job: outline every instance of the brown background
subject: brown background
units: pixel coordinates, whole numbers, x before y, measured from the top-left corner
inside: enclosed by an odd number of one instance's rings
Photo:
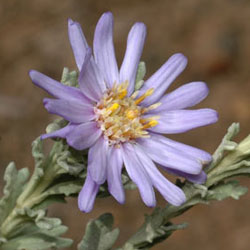
[[[41,90],[33,86],[27,74],[30,68],[36,69],[54,78],[59,80],[63,67],[76,68],[67,37],[67,18],[69,17],[80,22],[88,41],[91,45],[95,25],[102,12],[111,10],[115,17],[115,41],[117,58],[120,64],[125,49],[127,32],[135,21],[142,21],[148,26],[148,34],[142,59],[147,63],[147,77],[152,73],[173,53],[182,52],[190,59],[187,69],[177,80],[174,87],[193,80],[202,80],[208,83],[211,95],[198,107],[209,107],[218,110],[221,119],[217,124],[172,137],[183,142],[202,148],[212,153],[220,141],[227,128],[233,121],[241,122],[240,140],[249,133],[250,118],[249,113],[250,73],[250,2],[246,0],[181,0],[177,1],[151,0],[112,0],[108,1],[98,0],[73,1],[67,0],[0,0],[0,137],[0,176],[8,162],[14,160],[20,168],[26,166],[32,167],[33,163],[30,152],[30,143],[45,130],[46,124],[54,118],[46,112],[42,105],[42,99],[46,94]],[[218,249],[237,250],[248,250],[250,229],[250,193],[239,201],[229,200],[206,206],[199,206],[174,221],[177,222],[189,221],[189,228],[176,233],[165,242],[153,248],[177,250],[183,249],[202,250]],[[51,216],[60,216],[70,228],[67,236],[79,241],[84,232],[86,221],[108,211],[113,212],[116,223],[121,229],[120,243],[124,242],[138,227],[143,220],[142,214],[153,211],[143,205],[136,191],[127,192],[126,204],[122,206],[118,204],[112,198],[97,200],[93,213],[86,215],[78,211],[75,199],[69,199],[68,205],[54,206],[50,212]],[[249,186],[249,179],[241,179],[242,183]],[[159,205],[164,206],[165,202],[159,196]]]

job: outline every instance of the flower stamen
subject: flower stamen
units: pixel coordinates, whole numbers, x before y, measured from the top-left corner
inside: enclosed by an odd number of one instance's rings
[[[133,93],[129,98],[127,95],[128,81],[118,85],[114,84],[112,88],[108,90],[104,93],[103,97],[94,110],[97,115],[97,121],[104,135],[109,141],[109,145],[119,145],[121,143],[134,140],[137,138],[148,138],[149,134],[146,129],[156,126],[158,124],[157,120],[160,116],[155,116],[144,118],[141,116],[148,111],[159,106],[161,104],[154,104],[146,108],[137,105],[142,102],[144,99],[152,94],[154,90],[152,89],[147,90],[145,93],[135,100],[136,96],[138,95],[138,91]]]
[[[114,103],[113,105],[112,103],[112,106],[108,108],[107,107],[107,111],[111,111],[111,114],[117,110],[120,106],[118,103]]]
[[[159,123],[158,122],[157,120],[152,120],[150,121],[142,127],[145,129],[147,129],[155,126]]]
[[[132,120],[140,115],[140,113],[138,109],[134,109],[133,111],[132,109],[127,111],[126,110],[126,115],[128,119]]]
[[[151,88],[149,89],[141,96],[137,99],[135,101],[136,106],[137,105],[142,102],[145,98],[153,94],[154,90],[155,89]]]
[[[148,107],[142,109],[142,113],[145,113],[151,110],[158,108],[161,104],[160,102],[153,104]]]

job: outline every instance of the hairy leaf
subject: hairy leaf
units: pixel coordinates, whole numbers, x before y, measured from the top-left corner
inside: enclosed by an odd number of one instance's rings
[[[145,62],[140,62],[138,66],[137,74],[136,76],[135,87],[135,91],[139,90],[142,86],[144,82],[143,79],[145,77],[146,71],[146,66]]]
[[[16,201],[18,197],[22,191],[25,184],[29,176],[29,172],[27,168],[24,168],[18,171],[15,166],[15,165],[12,161],[7,167],[5,171],[4,178],[6,184],[3,191],[3,196],[0,200],[0,224],[3,224],[2,223],[9,213],[12,211],[16,204]]]
[[[112,230],[113,222],[113,216],[110,214],[103,214],[97,219],[89,222],[86,227],[86,231],[84,236],[82,240],[79,244],[78,246],[78,250],[109,250],[113,245],[117,239],[119,234],[119,229],[116,229]]]

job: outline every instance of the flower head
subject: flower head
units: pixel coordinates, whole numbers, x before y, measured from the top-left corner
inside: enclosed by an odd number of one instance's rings
[[[88,156],[88,174],[84,185],[79,195],[78,202],[80,210],[88,213],[93,207],[94,201],[100,185],[107,181],[110,192],[118,202],[124,203],[125,197],[121,177],[123,165],[132,180],[137,186],[145,205],[152,207],[156,205],[154,186],[169,203],[177,206],[185,202],[185,195],[181,189],[167,180],[160,172],[155,163],[170,173],[184,177],[193,182],[201,183],[205,181],[206,176],[202,169],[203,164],[211,160],[210,154],[199,149],[168,139],[160,134],[170,134],[181,133],[194,128],[217,122],[217,113],[211,109],[201,109],[195,110],[185,109],[196,105],[208,95],[208,88],[204,82],[193,82],[186,84],[170,93],[164,95],[168,87],[184,69],[187,63],[186,57],[181,54],[175,54],[167,60],[165,64],[148,79],[139,90],[135,92],[135,79],[146,35],[146,26],[142,23],[135,23],[129,32],[126,51],[120,70],[118,70],[113,43],[113,16],[109,12],[103,14],[96,27],[93,46],[93,54],[85,39],[79,24],[69,19],[68,25],[70,41],[79,71],[79,88],[66,86],[36,71],[31,70],[30,75],[33,82],[55,97],[56,99],[44,98],[44,106],[50,113],[57,114],[70,122],[67,126],[52,133],[43,135],[42,138],[56,137],[65,138],[70,146],[78,150],[89,149]]]

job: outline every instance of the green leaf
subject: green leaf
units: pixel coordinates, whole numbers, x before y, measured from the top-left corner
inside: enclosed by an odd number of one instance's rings
[[[220,160],[212,163],[213,167],[212,168],[210,167],[207,171],[207,179],[206,186],[209,187],[217,183],[218,182],[223,181],[229,178],[237,176],[249,176],[250,174],[250,135],[244,139],[244,140],[237,144],[236,145],[233,150],[231,150],[225,154],[223,150],[221,152],[220,156]],[[231,132],[236,130],[232,130],[233,126],[229,127],[229,131],[231,127]]]
[[[135,91],[139,90],[142,86],[144,82],[143,79],[145,77],[146,71],[146,67],[145,62],[140,62],[138,66],[137,74],[136,76],[135,87]]]
[[[112,230],[113,222],[113,216],[110,214],[103,214],[97,219],[89,222],[86,227],[86,231],[84,236],[82,240],[78,245],[78,250],[109,250],[113,245],[117,239],[119,235],[119,229],[116,229]]]
[[[6,184],[4,191],[4,197],[0,200],[1,218],[2,222],[0,230],[1,240],[1,249],[45,249],[52,248],[57,249],[71,244],[71,240],[58,237],[60,234],[65,232],[65,227],[61,225],[61,220],[57,218],[52,218],[46,217],[47,209],[48,205],[57,201],[64,201],[64,197],[70,195],[78,193],[82,186],[82,179],[76,177],[72,175],[83,170],[83,166],[70,151],[68,146],[62,141],[55,142],[49,155],[46,158],[43,153],[42,143],[39,138],[33,142],[32,153],[35,160],[35,169],[33,174],[28,183],[28,170],[24,169],[17,171],[13,163],[7,167],[5,176]],[[34,244],[39,244],[39,248],[36,248]],[[31,232],[26,228],[32,228]]]
[[[136,184],[133,182],[132,181],[128,176],[125,170],[122,174],[122,182],[125,189],[129,190],[133,190],[137,188]]]
[[[21,192],[22,192],[24,185],[28,179],[29,175],[29,172],[27,168],[24,168],[18,171],[15,166],[15,165],[12,161],[7,167],[5,171],[4,178],[6,184],[3,191],[3,196],[0,200],[0,224],[1,224],[11,211],[12,211],[16,204],[16,201]]]
[[[175,225],[170,222],[171,219],[180,215],[195,205],[200,204],[209,204],[210,201],[215,200],[219,201],[231,197],[237,199],[242,195],[247,192],[247,188],[240,186],[237,181],[222,182],[210,188],[203,185],[193,184],[187,181],[182,184],[182,188],[185,193],[187,200],[184,204],[180,206],[176,206],[168,205],[164,208],[156,208],[151,215],[146,215],[144,224],[141,227],[126,243],[121,249],[124,250],[147,249],[170,236],[174,231],[185,228],[188,225],[185,223],[179,225]]]
[[[69,173],[69,174],[74,176],[79,177],[80,173],[85,169],[84,173],[85,171],[86,173],[86,162],[87,162],[82,155],[76,155],[78,154],[73,155],[72,153],[66,145],[67,148],[58,155],[57,160],[57,165],[61,167],[61,172],[59,173]]]
[[[15,249],[16,250],[40,250],[55,249],[59,249],[71,246],[72,244],[72,240],[70,239],[58,237],[58,232],[65,232],[65,228],[61,228],[60,225],[58,228],[51,230],[36,230],[35,226],[29,225],[30,230],[24,231],[23,230],[23,235],[18,236],[1,245],[1,250],[11,250]]]
[[[173,232],[177,230],[186,228],[187,224],[185,223],[177,225],[175,225],[167,221],[166,220],[166,212],[169,208],[174,206],[168,206],[165,208],[156,208],[151,215],[147,215],[145,218],[145,221],[142,227],[138,230],[136,234],[131,237],[127,242],[121,249],[126,250],[131,249],[147,249],[156,244],[160,242],[170,236]]]
[[[68,68],[65,67],[63,70],[61,81],[64,85],[76,87],[78,86],[78,73],[76,71],[72,71],[70,72]]]
[[[38,204],[33,207],[34,210],[45,209],[47,209],[51,204],[58,203],[66,203],[64,195],[50,195]]]
[[[216,174],[211,175],[206,184],[207,186],[211,186],[212,184],[217,183],[223,180],[225,180],[232,177],[241,176],[250,176],[250,160],[244,160],[240,162],[239,163],[230,165],[231,166],[226,166],[225,170],[224,172],[220,172],[215,175]]]
[[[54,185],[50,188],[46,190],[43,194],[44,195],[48,196],[50,195],[63,194],[66,196],[68,196],[72,194],[78,194],[80,191],[83,185],[82,182],[73,180],[75,181],[70,181],[61,183]]]
[[[225,152],[229,151],[234,151],[237,146],[237,143],[231,140],[239,133],[240,129],[240,127],[239,123],[233,123],[228,129],[226,135],[223,137],[222,141],[216,150],[213,155],[213,160],[212,162],[206,170],[207,174],[208,173],[221,161],[224,156]]]
[[[63,247],[67,247],[72,244],[72,240],[66,238],[62,238],[59,236],[67,231],[67,227],[61,224],[61,220],[57,218],[50,218],[46,217],[46,210],[37,210],[37,211],[30,209],[21,209],[17,212],[21,215],[26,217],[26,220],[23,221],[21,225],[17,226],[15,231],[9,239],[5,239],[5,242],[2,242],[1,249],[5,250],[16,249],[25,249],[29,250],[40,249],[59,249]],[[36,243],[40,245],[35,246]]]
[[[232,180],[225,183],[220,183],[210,190],[209,191],[207,197],[208,200],[216,200],[220,201],[230,197],[237,200],[243,195],[247,193],[248,189],[247,187],[240,186],[238,181],[234,180]]]
[[[45,158],[45,156],[43,152],[43,144],[39,136],[37,139],[33,141],[32,146],[32,155],[35,160],[36,166],[34,167],[40,167],[40,165]]]
[[[35,168],[31,178],[28,183],[25,187],[24,191],[21,193],[17,200],[17,204],[23,204],[27,198],[28,197],[33,193],[36,187],[39,183],[41,179],[44,175],[44,166],[46,165],[45,160],[46,159],[43,153],[43,145],[39,137],[32,143],[32,155],[35,161]]]
[[[238,182],[233,180],[225,181],[229,178],[236,176],[250,176],[250,136],[247,137],[239,143],[231,141],[234,136],[239,132],[239,124],[233,123],[229,128],[221,143],[213,156],[213,162],[205,170],[207,173],[207,182],[202,185],[194,184],[187,181],[181,182],[177,180],[177,184],[184,192],[186,196],[186,202],[180,206],[174,206],[169,204],[164,208],[156,208],[151,215],[146,216],[145,221],[139,229],[119,250],[128,250],[149,249],[154,245],[170,236],[173,231],[180,229],[185,228],[187,224],[173,225],[170,221],[171,219],[176,217],[198,204],[209,204],[210,202],[215,200],[220,201],[229,198],[238,199],[247,192],[247,188],[240,186]]]

